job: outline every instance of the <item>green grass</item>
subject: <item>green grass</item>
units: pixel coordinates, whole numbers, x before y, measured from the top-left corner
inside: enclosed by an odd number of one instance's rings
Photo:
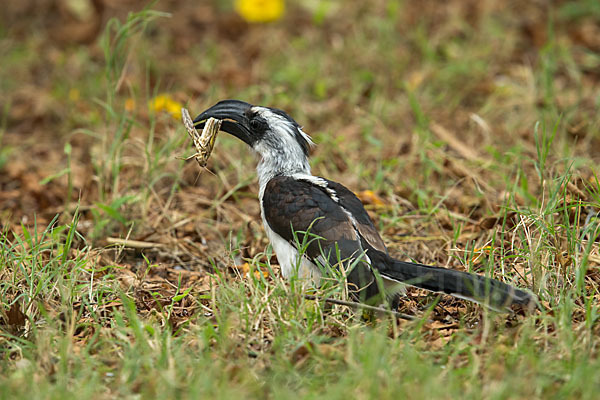
[[[0,398],[475,398],[596,398],[600,387],[598,350],[600,283],[599,219],[600,199],[599,173],[600,123],[597,68],[600,56],[593,44],[593,30],[600,20],[594,0],[542,8],[526,4],[511,8],[493,4],[472,8],[460,1],[436,2],[375,1],[369,4],[289,2],[285,19],[268,25],[248,25],[236,18],[230,6],[215,2],[195,13],[181,4],[157,4],[124,17],[126,9],[106,11],[121,16],[109,21],[91,45],[53,39],[51,25],[37,24],[24,32],[18,25],[0,31],[0,111]],[[283,281],[260,223],[254,158],[241,142],[220,134],[206,173],[194,163],[182,160],[193,152],[181,123],[164,110],[148,107],[162,93],[196,113],[225,97],[286,109],[318,143],[312,158],[313,172],[343,183],[361,196],[394,257],[487,274],[535,292],[542,307],[530,315],[500,315],[465,302],[410,289],[397,310],[418,317],[410,322],[305,299],[306,286],[299,280]],[[314,294],[344,300],[343,277],[336,276]],[[61,15],[30,15],[20,23],[57,18]]]

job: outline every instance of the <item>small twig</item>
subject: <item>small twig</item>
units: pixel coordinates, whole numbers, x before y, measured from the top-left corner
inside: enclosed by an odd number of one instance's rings
[[[109,244],[115,244],[120,245],[126,247],[141,249],[159,248],[164,246],[163,244],[159,243],[146,242],[134,240],[117,238],[107,237],[106,239]]]
[[[447,144],[464,158],[471,161],[480,161],[480,157],[476,150],[473,149],[473,147],[466,144],[459,139],[456,135],[437,123],[432,123],[430,127],[432,132],[439,138],[447,143]]]
[[[320,298],[313,295],[309,295],[305,294],[304,297],[305,299],[315,301],[323,301],[327,303],[346,306],[356,309],[357,308],[389,314],[401,319],[410,320],[416,320],[419,318],[414,316],[397,312],[383,308],[360,303],[346,301],[329,298]]]

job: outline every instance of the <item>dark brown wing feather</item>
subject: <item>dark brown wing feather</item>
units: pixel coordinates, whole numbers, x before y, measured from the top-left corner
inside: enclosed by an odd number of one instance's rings
[[[343,210],[340,205],[333,201],[328,193],[321,188],[307,181],[300,181],[290,177],[280,176],[270,180],[265,189],[263,197],[263,206],[266,221],[273,230],[292,245],[308,243],[306,254],[314,259],[321,255],[323,249],[332,249],[336,243],[354,242],[357,251],[360,247],[358,236],[348,216]]]
[[[355,298],[365,301],[376,295],[378,291],[374,276],[370,266],[366,262],[346,263],[354,260],[368,250],[374,251],[367,240],[359,233],[360,229],[356,228],[344,207],[346,201],[351,200],[350,206],[355,210],[353,216],[358,224],[366,225],[374,231],[374,228],[360,201],[347,189],[340,193],[328,191],[329,186],[324,187],[307,180],[299,180],[289,177],[279,176],[269,181],[263,194],[263,207],[265,218],[271,229],[294,246],[304,248],[304,254],[317,264],[321,256],[332,266],[343,260],[345,267],[354,265],[347,276],[349,290]]]
[[[362,203],[354,193],[339,183],[332,181],[326,180],[329,188],[333,189],[336,193],[339,200],[339,204],[347,210],[356,219],[356,226],[360,234],[367,242],[373,248],[382,252],[387,253],[387,249],[382,239],[371,220]]]
[[[353,251],[359,250],[363,247],[370,247],[387,254],[387,250],[384,243],[359,199],[349,190],[339,183],[322,179],[326,186],[319,185],[307,180],[299,180],[291,177],[279,176],[270,180],[265,189],[263,197],[263,207],[267,222],[274,231],[291,243],[295,241],[294,232],[309,232],[309,239],[319,237],[319,244],[321,248],[328,248],[334,244],[344,241],[355,242]],[[314,250],[320,250],[314,239],[308,255],[315,257]],[[366,246],[361,246],[361,239],[366,242]],[[304,235],[297,238],[302,243]]]

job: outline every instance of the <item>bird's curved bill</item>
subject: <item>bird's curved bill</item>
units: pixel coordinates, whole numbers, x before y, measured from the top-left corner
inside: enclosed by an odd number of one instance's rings
[[[223,100],[198,115],[193,121],[196,128],[203,129],[207,120],[211,118],[222,120],[221,131],[231,134],[250,145],[252,144],[252,135],[249,129],[248,122],[247,112],[253,105],[237,100]]]

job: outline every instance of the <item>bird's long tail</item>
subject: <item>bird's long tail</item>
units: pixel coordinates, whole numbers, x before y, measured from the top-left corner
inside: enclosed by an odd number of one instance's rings
[[[434,292],[441,292],[487,305],[493,309],[504,310],[514,305],[519,305],[529,309],[533,308],[537,302],[537,298],[531,293],[493,279],[465,272],[396,260],[390,257],[386,257],[385,265],[378,268],[379,273],[385,278]]]

